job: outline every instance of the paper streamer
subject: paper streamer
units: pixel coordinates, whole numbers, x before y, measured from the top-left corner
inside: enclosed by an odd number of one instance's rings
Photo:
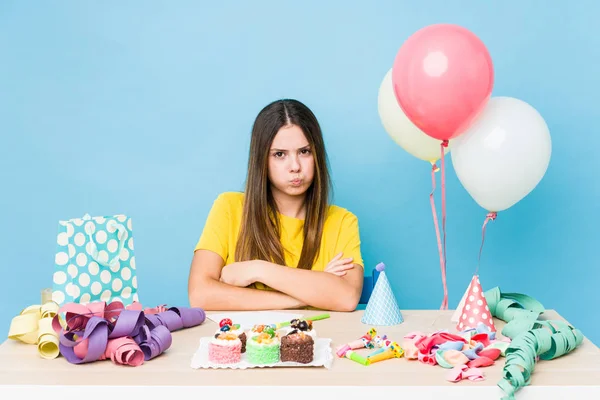
[[[52,326],[52,322],[58,312],[59,308],[58,304],[52,301],[47,301],[42,291],[42,305],[32,305],[22,310],[20,314],[12,319],[9,331],[8,338],[12,340],[18,340],[24,343],[37,345],[39,355],[45,359],[53,359],[59,356],[59,342],[58,335],[54,330]]]
[[[583,342],[583,333],[564,321],[542,320],[537,319],[545,310],[541,303],[529,296],[516,293],[501,293],[497,287],[485,292],[485,296],[493,316],[507,322],[502,331],[503,335],[512,339],[511,343],[505,351],[506,361],[503,371],[503,377],[497,384],[506,393],[502,400],[514,400],[517,391],[530,384],[531,377],[538,359],[549,360],[562,356],[576,349]]]
[[[60,352],[70,363],[79,364],[108,359],[120,365],[138,366],[166,351],[172,344],[172,331],[190,327],[204,323],[206,316],[204,310],[197,308],[171,307],[161,306],[143,310],[141,304],[136,302],[126,307],[120,302],[116,301],[107,305],[103,302],[94,302],[86,305],[74,303],[69,303],[62,306],[52,321],[52,327],[58,335]],[[61,313],[65,313],[65,324],[61,325],[58,319]]]

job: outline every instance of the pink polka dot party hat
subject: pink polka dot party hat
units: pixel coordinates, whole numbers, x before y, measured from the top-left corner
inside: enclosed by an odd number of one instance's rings
[[[478,275],[474,275],[467,290],[457,308],[452,320],[457,322],[456,330],[463,331],[468,329],[477,328],[480,323],[489,328],[491,332],[496,332],[496,330]]]

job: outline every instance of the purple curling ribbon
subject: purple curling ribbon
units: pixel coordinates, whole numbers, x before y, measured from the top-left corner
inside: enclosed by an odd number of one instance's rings
[[[60,341],[59,347],[63,355],[71,363],[77,364],[110,358],[116,363],[115,354],[106,354],[116,351],[119,347],[107,346],[109,340],[121,338],[130,338],[134,341],[129,345],[138,346],[143,354],[146,361],[156,357],[172,346],[172,331],[199,325],[205,321],[206,316],[204,310],[197,308],[174,307],[158,313],[153,313],[148,308],[149,314],[139,310],[123,309],[122,305],[111,303],[106,309],[106,317],[110,316],[109,320],[95,315],[88,319],[84,329],[82,326],[72,330],[62,330],[59,337]],[[128,352],[128,357],[133,357],[135,353],[135,347]]]
[[[152,326],[151,330],[159,326],[163,326],[167,328],[171,332],[178,330],[183,328],[183,324],[182,320],[178,314],[173,311],[168,310],[157,314],[152,314],[146,315],[146,320],[149,321]]]
[[[164,326],[160,325],[150,331],[150,335],[146,340],[139,343],[140,348],[144,354],[144,358],[146,361],[151,359],[161,354],[165,351],[171,346],[172,342],[172,337],[171,332]]]
[[[122,337],[132,337],[137,336],[139,332],[145,321],[143,311],[123,310],[117,318],[115,323],[111,326],[112,330],[109,336],[109,339],[117,338]]]
[[[181,318],[184,328],[187,328],[199,325],[205,321],[206,317],[204,310],[200,308],[187,308],[173,307],[169,309],[178,314]]]
[[[75,354],[74,346],[82,343],[74,340],[74,335],[82,332],[80,331],[73,331],[61,334],[59,346],[61,353],[70,363],[77,364],[85,363],[95,361],[101,358],[105,352],[108,340],[108,321],[100,317],[92,316],[87,323],[83,335],[82,340],[87,342],[87,351],[84,357],[82,358]]]
[[[154,314],[146,314],[147,323],[151,324],[152,328],[161,325],[167,327],[170,332],[174,332],[183,328],[188,328],[202,324],[205,320],[206,316],[204,310],[196,308],[172,307],[167,310]]]
[[[172,307],[164,311],[154,314],[147,314],[145,317],[147,327],[141,330],[138,336],[133,339],[140,345],[145,356],[145,360],[149,360],[161,354],[171,346],[172,342],[171,332],[198,325],[204,322],[206,317],[204,310],[197,308]]]

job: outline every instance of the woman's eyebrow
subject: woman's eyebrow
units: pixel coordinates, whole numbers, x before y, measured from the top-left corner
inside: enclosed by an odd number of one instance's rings
[[[272,151],[284,152],[289,151],[285,149],[271,148],[271,152]],[[304,146],[297,149],[298,150],[303,150],[309,148],[310,148],[310,144],[308,144]]]

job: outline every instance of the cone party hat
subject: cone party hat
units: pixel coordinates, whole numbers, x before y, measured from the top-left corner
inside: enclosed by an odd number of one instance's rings
[[[404,321],[399,308],[395,297],[393,293],[385,272],[385,266],[382,262],[375,267],[380,273],[361,320],[361,323],[378,326],[388,326],[400,324]]]
[[[469,295],[470,285],[467,288],[456,309],[452,316],[451,321],[452,322],[458,323],[460,320],[463,307],[468,296]]]
[[[462,331],[473,328],[477,329],[478,324],[482,323],[493,332],[496,332],[496,328],[480,283],[478,275],[474,275],[467,291],[464,297],[464,303],[461,301],[460,317],[456,327],[457,330]]]

